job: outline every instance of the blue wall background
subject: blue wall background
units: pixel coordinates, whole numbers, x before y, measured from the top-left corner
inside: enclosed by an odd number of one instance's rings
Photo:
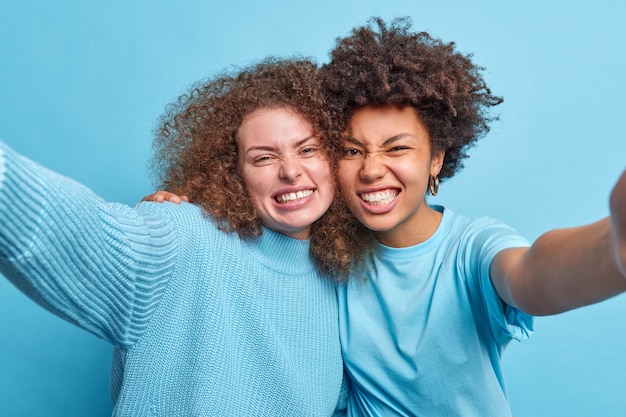
[[[468,215],[491,215],[505,220],[532,240],[549,228],[582,224],[607,215],[609,191],[626,164],[626,24],[626,2],[619,0],[521,1],[319,0],[302,4],[284,0],[211,2],[207,1],[114,0],[101,2],[27,0],[22,2],[0,0],[0,137],[30,158],[88,185],[106,199],[132,204],[153,190],[147,170],[151,147],[151,131],[164,106],[194,82],[233,64],[243,65],[268,55],[308,55],[323,63],[336,38],[370,17],[412,15],[416,28],[426,30],[446,41],[456,41],[460,51],[473,52],[475,61],[487,67],[486,78],[495,93],[504,96],[500,121],[473,151],[464,171],[443,185],[439,196],[431,200]],[[559,316],[537,319],[535,336],[527,342],[510,346],[504,361],[514,416],[621,416],[626,408],[626,297],[622,296]],[[74,416],[91,417],[111,415],[108,381],[111,348],[107,344],[45,312],[7,283],[0,279],[0,416]]]

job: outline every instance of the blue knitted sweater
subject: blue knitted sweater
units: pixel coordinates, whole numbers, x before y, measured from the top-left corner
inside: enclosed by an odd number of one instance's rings
[[[111,388],[115,416],[185,416],[329,416],[344,403],[343,373],[338,334],[337,302],[332,281],[317,273],[308,242],[295,240],[267,229],[260,238],[249,241],[221,231],[193,204],[143,203],[134,208],[104,201],[84,186],[46,169],[20,155],[0,141],[0,272],[25,294],[50,311],[110,342],[114,347]]]

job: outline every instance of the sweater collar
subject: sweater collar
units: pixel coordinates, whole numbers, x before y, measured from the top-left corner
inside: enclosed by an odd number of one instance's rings
[[[262,235],[257,238],[245,241],[245,245],[252,255],[264,265],[269,268],[277,272],[289,275],[299,275],[311,273],[316,267],[316,263],[310,251],[310,240],[300,240],[292,238],[268,228],[264,227]]]

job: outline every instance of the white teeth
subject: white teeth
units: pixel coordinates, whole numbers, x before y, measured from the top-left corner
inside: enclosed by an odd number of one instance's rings
[[[313,194],[313,190],[306,190],[302,191],[294,192],[283,194],[282,194],[276,197],[276,200],[280,203],[284,203],[293,201],[307,197]]]
[[[376,205],[382,205],[387,204],[393,201],[397,195],[397,191],[387,190],[377,192],[369,193],[362,193],[360,196],[363,200],[371,204]]]

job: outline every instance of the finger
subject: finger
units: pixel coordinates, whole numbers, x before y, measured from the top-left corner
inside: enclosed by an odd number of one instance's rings
[[[155,193],[154,193],[143,197],[140,201],[145,202],[158,201],[156,200],[160,197]]]

